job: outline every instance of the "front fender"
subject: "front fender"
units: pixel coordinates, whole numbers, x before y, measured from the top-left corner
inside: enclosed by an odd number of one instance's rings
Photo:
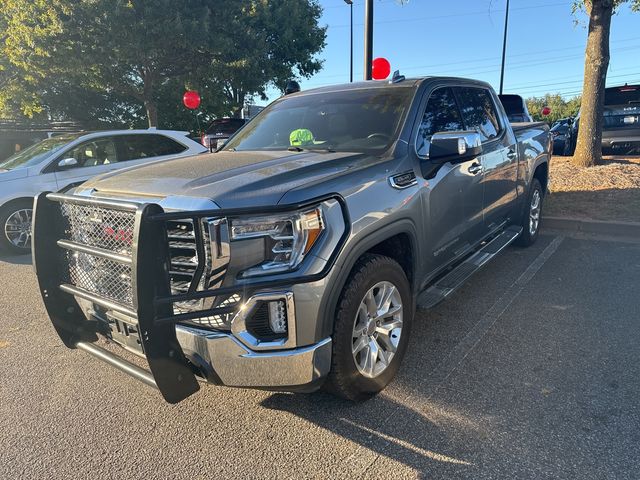
[[[400,218],[386,225],[379,227],[373,232],[363,236],[363,237],[348,243],[342,254],[337,260],[335,269],[327,283],[329,287],[324,296],[320,307],[316,329],[315,338],[325,338],[331,335],[333,331],[334,314],[341,294],[352,270],[359,258],[374,247],[388,239],[400,234],[404,234],[408,236],[413,254],[412,263],[414,278],[420,278],[420,265],[418,261],[420,257],[418,237],[418,230],[413,220],[409,218]],[[414,302],[418,292],[419,282],[414,280],[412,287]]]

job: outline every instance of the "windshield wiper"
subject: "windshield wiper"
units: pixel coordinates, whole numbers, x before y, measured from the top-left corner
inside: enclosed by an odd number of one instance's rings
[[[308,151],[318,151],[330,153],[336,153],[334,152],[336,151],[331,148],[327,147],[319,147],[315,148],[310,148],[306,149],[307,152]],[[303,148],[296,146],[290,146],[286,149],[289,151],[296,152],[301,152],[305,151]]]

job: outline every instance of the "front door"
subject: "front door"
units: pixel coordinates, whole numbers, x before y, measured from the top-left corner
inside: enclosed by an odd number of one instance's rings
[[[447,162],[439,168],[432,178],[427,178],[421,193],[423,204],[423,239],[427,247],[425,251],[431,252],[430,256],[424,260],[426,271],[435,272],[469,250],[483,226],[482,206],[483,202],[482,170],[480,166],[480,159],[476,158],[455,163]],[[434,133],[465,130],[463,121],[454,96],[453,91],[450,87],[440,87],[431,93],[427,102],[416,140],[416,152],[422,161],[428,164],[429,140]]]
[[[79,184],[94,176],[110,171],[117,168],[118,157],[115,143],[112,137],[103,137],[97,139],[86,141],[61,154],[56,160],[56,163],[63,159],[72,158],[76,160],[76,165],[60,169],[57,164],[55,173],[58,190],[62,191],[73,185]]]

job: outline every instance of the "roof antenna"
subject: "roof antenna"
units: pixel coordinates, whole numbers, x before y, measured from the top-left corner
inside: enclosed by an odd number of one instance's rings
[[[405,80],[405,76],[400,74],[399,70],[395,70],[397,71],[394,71],[392,78],[389,82],[390,83],[397,83],[401,82]]]

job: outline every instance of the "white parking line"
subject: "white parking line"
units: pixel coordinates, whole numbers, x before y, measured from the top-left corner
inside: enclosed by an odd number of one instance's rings
[[[475,348],[486,334],[509,307],[540,269],[556,251],[565,237],[561,235],[554,238],[550,243],[475,324],[467,334],[436,367],[424,378],[424,382],[427,386],[425,400],[429,400]],[[344,463],[360,467],[352,473],[353,477],[364,476],[380,456],[360,444]],[[393,395],[393,399],[399,406],[408,404],[414,392],[408,391],[405,395],[399,396]],[[390,413],[383,422],[382,420],[379,431],[384,431],[384,425],[395,417]],[[423,397],[426,390],[422,390]]]
[[[557,236],[553,240],[527,268],[520,276],[503,294],[479,320],[467,334],[444,359],[425,379],[425,383],[429,386],[427,399],[431,398],[442,384],[458,367],[475,348],[489,330],[502,315],[518,296],[529,282],[546,262],[555,252],[564,239],[564,236]]]

